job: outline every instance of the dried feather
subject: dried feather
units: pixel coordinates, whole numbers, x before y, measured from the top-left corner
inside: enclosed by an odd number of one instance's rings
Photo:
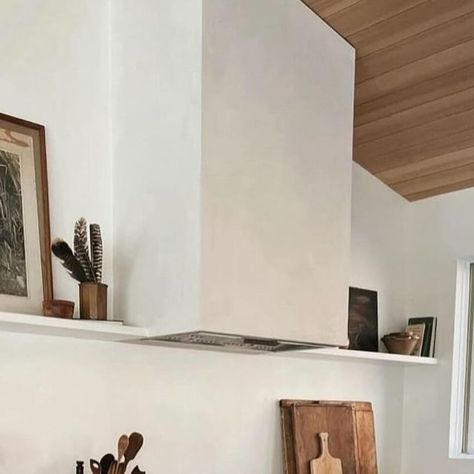
[[[96,224],[91,224],[89,228],[90,230],[91,251],[92,261],[92,265],[95,276],[97,283],[102,281],[103,251],[103,246],[101,234],[101,230],[100,225]]]
[[[82,268],[86,276],[88,282],[96,282],[95,276],[89,254],[87,230],[87,223],[84,218],[80,218],[75,224],[74,235],[74,253]]]
[[[79,262],[73,253],[71,248],[64,240],[60,239],[56,239],[52,242],[52,246],[51,246],[53,254],[60,260],[62,265],[68,272],[71,277],[80,282],[86,282],[87,278]]]

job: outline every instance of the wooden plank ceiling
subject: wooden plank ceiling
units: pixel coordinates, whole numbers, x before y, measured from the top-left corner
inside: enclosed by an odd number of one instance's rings
[[[357,50],[354,160],[409,200],[416,200],[474,186],[474,0],[304,0],[306,4],[354,46]]]

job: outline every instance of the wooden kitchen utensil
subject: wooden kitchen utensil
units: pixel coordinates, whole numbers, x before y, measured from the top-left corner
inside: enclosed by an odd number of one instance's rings
[[[100,473],[103,474],[108,474],[111,466],[114,463],[115,459],[113,455],[109,453],[103,456],[100,462]]]
[[[329,451],[328,439],[329,437],[328,433],[319,433],[322,454],[319,458],[313,459],[310,463],[311,474],[343,474],[341,460],[336,458],[332,457]]]
[[[124,460],[125,467],[125,471],[130,461],[132,461],[140,450],[143,444],[144,438],[140,433],[134,432],[129,435],[129,443],[124,455],[125,461]]]
[[[144,441],[143,437],[140,433],[134,432],[128,436],[124,434],[119,437],[117,444],[117,459],[111,454],[104,455],[101,459],[100,464],[91,459],[90,464],[93,474],[124,474],[127,470],[127,465],[136,457],[142,446]],[[137,474],[143,473],[137,468],[133,471]]]
[[[122,459],[129,445],[129,437],[126,435],[121,435],[118,441],[117,450],[117,459],[116,464],[114,470],[114,474],[118,474],[118,470]]]
[[[101,472],[100,463],[97,461],[93,459],[90,459],[90,468],[93,474],[101,474]]]

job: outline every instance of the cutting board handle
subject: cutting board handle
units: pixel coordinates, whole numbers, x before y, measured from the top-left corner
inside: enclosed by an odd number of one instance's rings
[[[325,457],[329,457],[330,456],[329,452],[328,439],[329,435],[325,432],[319,433],[319,435],[321,443],[321,456]]]

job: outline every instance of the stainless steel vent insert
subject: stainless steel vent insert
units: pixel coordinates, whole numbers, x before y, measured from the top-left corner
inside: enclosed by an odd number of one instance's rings
[[[180,344],[192,344],[197,345],[239,349],[247,351],[276,352],[291,351],[327,347],[323,345],[271,339],[250,337],[218,333],[197,331],[193,332],[173,334],[153,337],[142,341],[145,342],[164,342]]]

